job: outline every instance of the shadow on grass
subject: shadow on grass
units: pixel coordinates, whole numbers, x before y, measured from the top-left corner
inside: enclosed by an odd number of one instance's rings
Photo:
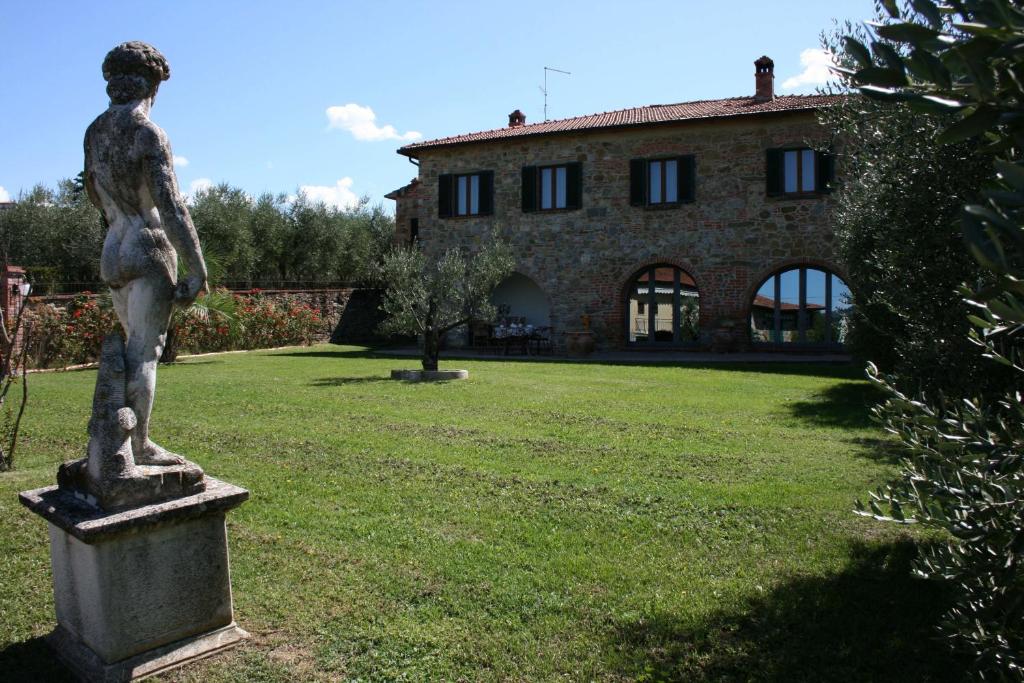
[[[46,643],[43,637],[36,637],[22,642],[11,644],[0,651],[0,679],[8,683],[38,683],[43,681],[57,683],[73,683],[75,677],[55,659],[53,652]]]
[[[172,363],[159,365],[162,368],[178,368],[209,365],[224,364],[224,360],[214,360],[210,359],[198,360],[192,360],[187,358],[183,358]]]
[[[954,657],[936,637],[934,627],[949,600],[945,587],[910,576],[910,563],[917,551],[909,541],[880,547],[856,547],[845,570],[831,577],[797,577],[749,604],[741,613],[715,613],[696,629],[679,622],[670,615],[657,614],[617,625],[608,646],[610,659],[628,680],[668,681],[869,681],[873,680],[948,681],[967,680],[969,661]]]
[[[650,366],[688,369],[733,371],[753,373],[811,376],[856,380],[864,377],[863,367],[847,360],[802,362],[726,360],[715,362],[681,360],[677,357],[662,360],[638,359],[579,359],[556,356],[511,356],[484,354],[462,353],[453,351],[442,353],[441,362],[466,361],[484,363],[554,363],[587,366]],[[317,358],[343,359],[347,358],[384,359],[419,359],[419,351],[404,353],[402,348],[388,347],[368,347],[370,348],[282,352],[271,355]]]
[[[331,387],[351,385],[379,383],[395,381],[388,378],[372,376],[367,377],[339,377],[319,378],[312,381],[309,386],[324,387]]]
[[[817,426],[826,426],[849,429],[866,428],[875,424],[871,418],[871,408],[885,400],[883,392],[873,385],[862,382],[844,382],[829,387],[815,395],[812,400],[795,402],[790,405],[790,409],[794,416]]]
[[[321,350],[302,352],[304,351],[291,351],[275,353],[270,353],[267,355],[279,357],[320,358],[328,358],[339,359],[352,358],[377,359],[381,358],[369,349],[350,349],[340,350]]]
[[[893,465],[897,464],[905,455],[900,449],[898,442],[885,438],[854,438],[847,441],[859,447],[855,454],[861,457]]]

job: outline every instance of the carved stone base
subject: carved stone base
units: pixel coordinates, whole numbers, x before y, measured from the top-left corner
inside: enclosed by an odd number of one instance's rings
[[[58,469],[57,479],[59,488],[66,489],[84,496],[87,502],[107,510],[121,510],[201,493],[205,488],[203,470],[197,465],[187,461],[183,465],[163,466],[134,466],[130,476],[96,482],[87,472],[87,458],[63,463]]]
[[[118,683],[138,680],[161,673],[193,661],[214,655],[231,648],[250,635],[233,623],[214,631],[184,639],[111,664],[106,663],[89,647],[77,639],[68,631],[58,626],[46,639],[59,661],[72,671],[78,679],[91,682]]]
[[[86,681],[129,681],[209,655],[237,642],[246,635],[233,622],[225,513],[248,499],[248,491],[208,477],[206,491],[195,495],[117,512],[104,511],[90,505],[70,491],[52,487],[20,493],[21,502],[48,521],[58,627],[49,640],[60,658]]]

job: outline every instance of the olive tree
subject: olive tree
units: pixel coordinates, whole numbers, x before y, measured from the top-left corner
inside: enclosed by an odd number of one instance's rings
[[[1000,373],[983,358],[969,338],[969,306],[957,290],[962,283],[985,279],[985,271],[964,248],[959,216],[964,202],[979,199],[981,186],[991,176],[991,164],[979,151],[982,141],[968,140],[948,145],[936,145],[935,138],[953,120],[948,116],[917,112],[904,103],[881,102],[861,97],[848,97],[840,104],[821,111],[822,122],[843,143],[835,145],[844,170],[842,192],[838,192],[833,222],[850,282],[859,284],[853,291],[847,345],[856,356],[899,378],[901,391],[954,391],[982,382],[998,384]],[[950,374],[949,367],[957,367],[961,371]]]
[[[385,288],[382,307],[387,317],[380,327],[385,334],[417,334],[422,341],[422,368],[428,371],[437,370],[441,341],[446,333],[473,320],[491,321],[497,312],[490,300],[491,291],[513,270],[513,260],[510,246],[496,239],[472,256],[455,249],[448,250],[435,260],[429,258],[417,247],[399,248],[384,256],[379,275]]]
[[[903,103],[916,112],[942,117],[947,121],[935,144],[955,144],[971,140],[990,165],[990,179],[978,198],[963,205],[959,219],[967,248],[989,277],[987,285],[966,284],[961,290],[972,311],[970,337],[986,359],[1001,366],[1009,388],[964,390],[959,396],[912,396],[895,388],[899,380],[870,369],[870,376],[890,393],[888,401],[876,411],[886,428],[900,438],[904,454],[900,479],[875,494],[861,513],[896,522],[917,522],[947,531],[948,543],[923,554],[916,567],[920,575],[952,581],[960,595],[941,626],[950,643],[974,655],[979,676],[1000,679],[1024,679],[1024,471],[1024,119],[1024,11],[1017,0],[914,0],[901,6],[894,0],[879,1],[888,17],[874,24],[870,48],[852,35],[844,40],[845,72],[870,98]]]

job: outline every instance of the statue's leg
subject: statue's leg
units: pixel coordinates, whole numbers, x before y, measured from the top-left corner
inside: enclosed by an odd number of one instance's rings
[[[184,463],[184,459],[168,451],[149,440],[149,421],[155,394],[157,365],[165,342],[172,306],[172,288],[167,280],[158,276],[145,276],[132,281],[124,287],[122,306],[124,313],[117,311],[127,332],[126,362],[127,378],[126,397],[128,406],[134,410],[138,421],[132,433],[132,444],[136,465],[172,465]]]

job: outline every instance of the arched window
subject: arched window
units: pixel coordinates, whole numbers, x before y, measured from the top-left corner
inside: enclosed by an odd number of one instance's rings
[[[699,341],[699,293],[695,282],[691,276],[680,268],[670,265],[659,264],[646,267],[632,279],[626,293],[626,331],[628,344],[637,346],[654,345],[682,345],[693,344]]]
[[[549,327],[551,323],[550,308],[547,297],[542,289],[530,278],[515,271],[495,287],[490,298],[499,311],[499,325],[503,318],[511,318],[518,322],[539,327]]]
[[[851,305],[850,291],[845,282],[835,274],[821,268],[809,266],[798,266],[783,270],[767,278],[759,288],[751,303],[750,314],[751,339],[755,343],[778,344],[799,344],[815,346],[838,346],[845,342]]]

